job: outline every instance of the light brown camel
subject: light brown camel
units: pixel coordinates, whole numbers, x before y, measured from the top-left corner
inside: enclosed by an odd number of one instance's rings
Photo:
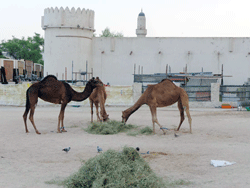
[[[26,108],[24,113],[23,116],[25,127],[26,133],[28,133],[27,124],[26,119],[30,109],[30,113],[29,118],[37,134],[41,134],[37,129],[35,125],[33,117],[35,109],[38,99],[38,97],[44,100],[45,101],[57,104],[61,104],[61,108],[58,119],[58,126],[57,131],[58,133],[65,132],[63,121],[64,119],[64,112],[67,104],[71,101],[82,101],[88,98],[92,92],[94,88],[102,84],[93,77],[92,79],[88,81],[85,88],[83,92],[77,92],[73,90],[69,84],[61,81],[58,81],[56,77],[52,75],[47,75],[42,81],[35,83],[28,88],[26,94]],[[60,122],[61,124],[61,131],[60,128]]]
[[[109,119],[109,115],[106,112],[105,107],[105,103],[107,96],[104,85],[103,85],[95,88],[89,97],[91,109],[91,122],[93,122],[93,104],[95,104],[96,110],[97,120],[100,121],[105,121]],[[99,105],[100,103],[100,112],[101,118],[100,118],[98,109]],[[103,82],[98,78],[100,77],[96,77],[96,81],[97,80],[101,83]]]
[[[172,81],[168,79],[163,79],[160,83],[153,85],[148,85],[148,87],[138,100],[133,106],[122,112],[122,120],[125,124],[128,119],[130,115],[140,108],[143,104],[147,104],[149,107],[152,115],[153,129],[154,134],[155,132],[155,122],[159,125],[165,135],[166,133],[163,128],[159,123],[157,119],[156,110],[157,107],[163,107],[171,105],[177,102],[181,117],[179,126],[178,126],[177,130],[178,132],[184,119],[184,110],[185,110],[188,117],[188,119],[190,127],[190,133],[192,133],[191,124],[192,120],[189,111],[189,99],[187,94],[185,90],[175,85]]]

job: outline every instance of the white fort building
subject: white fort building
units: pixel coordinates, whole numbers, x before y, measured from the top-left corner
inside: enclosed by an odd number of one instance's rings
[[[187,67],[188,72],[201,72],[202,69],[207,72],[213,72],[213,74],[220,74],[223,65],[224,74],[233,76],[224,78],[224,84],[244,84],[250,77],[250,37],[151,37],[147,37],[146,18],[143,12],[139,13],[136,31],[137,37],[93,37],[94,30],[94,10],[79,9],[47,8],[44,12],[44,16],[42,16],[42,27],[45,31],[44,64],[44,74],[54,74],[60,79],[72,80],[72,61],[73,63],[73,72],[82,72],[86,71],[86,62],[88,62],[87,68],[89,73],[93,69],[93,76],[99,76],[104,83],[110,83],[110,85],[133,85],[133,80],[134,68],[136,64],[136,73],[138,73],[138,66],[143,67],[143,74],[165,73],[167,64],[171,66],[171,72],[182,72],[184,67]],[[77,74],[78,80],[81,76]]]

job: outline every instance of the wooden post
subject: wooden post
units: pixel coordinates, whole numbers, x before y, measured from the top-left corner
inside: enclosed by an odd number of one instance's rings
[[[136,64],[134,64],[134,74],[135,76],[136,68]]]
[[[72,62],[72,85],[73,83],[73,60]]]
[[[187,76],[186,78],[187,74],[187,65],[186,63],[185,72],[185,79],[184,82],[186,86],[186,80]]]
[[[168,63],[166,66],[166,78],[168,74]]]
[[[67,67],[65,67],[65,80],[67,83]]]
[[[86,61],[86,81],[88,78],[88,61]]]
[[[222,63],[221,76],[221,85],[223,85],[223,65]]]
[[[139,75],[140,73],[140,66],[139,64],[138,73]]]

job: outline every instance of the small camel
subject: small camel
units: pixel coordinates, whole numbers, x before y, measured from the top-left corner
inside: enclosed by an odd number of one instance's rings
[[[157,119],[156,110],[157,107],[163,107],[171,105],[177,102],[178,102],[178,108],[180,112],[180,117],[181,115],[179,127],[177,129],[178,132],[181,126],[181,125],[185,118],[184,115],[184,110],[185,110],[188,117],[188,119],[190,127],[190,133],[192,133],[191,124],[192,120],[189,111],[189,99],[187,94],[185,90],[175,85],[171,80],[167,79],[163,79],[160,83],[153,85],[148,85],[148,87],[138,100],[133,106],[122,112],[122,120],[125,124],[128,119],[130,115],[140,108],[143,104],[147,104],[149,107],[152,115],[153,129],[154,134],[155,132],[155,122],[159,125],[165,135],[166,133],[163,128],[159,123]]]
[[[105,107],[105,103],[107,96],[104,85],[103,85],[95,88],[89,97],[91,109],[91,124],[93,121],[93,104],[95,104],[96,110],[97,120],[100,121],[107,121],[109,119],[109,115],[106,112]],[[99,105],[100,103],[100,112],[101,118],[100,118],[98,109]],[[100,77],[96,77],[96,81],[97,80],[101,83],[103,82],[98,78]]]
[[[45,101],[50,102],[56,104],[61,104],[61,108],[58,119],[58,125],[57,132],[59,133],[63,132],[67,132],[64,128],[63,119],[64,121],[64,112],[67,104],[71,101],[82,101],[88,98],[92,92],[94,88],[102,84],[97,80],[93,77],[92,79],[88,81],[85,88],[83,92],[78,92],[74,91],[68,83],[60,81],[58,81],[56,77],[52,75],[47,75],[42,81],[35,83],[28,88],[26,94],[26,108],[24,113],[23,116],[25,127],[26,133],[28,133],[27,124],[26,119],[30,109],[30,113],[29,118],[37,134],[41,134],[37,129],[35,125],[33,117],[35,109],[35,107],[38,101],[38,97]],[[61,131],[60,128],[60,122],[61,124]]]

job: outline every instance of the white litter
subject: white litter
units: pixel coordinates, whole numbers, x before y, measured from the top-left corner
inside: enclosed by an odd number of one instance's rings
[[[237,162],[230,162],[222,160],[211,160],[211,165],[213,165],[215,167],[221,167],[235,164]]]

